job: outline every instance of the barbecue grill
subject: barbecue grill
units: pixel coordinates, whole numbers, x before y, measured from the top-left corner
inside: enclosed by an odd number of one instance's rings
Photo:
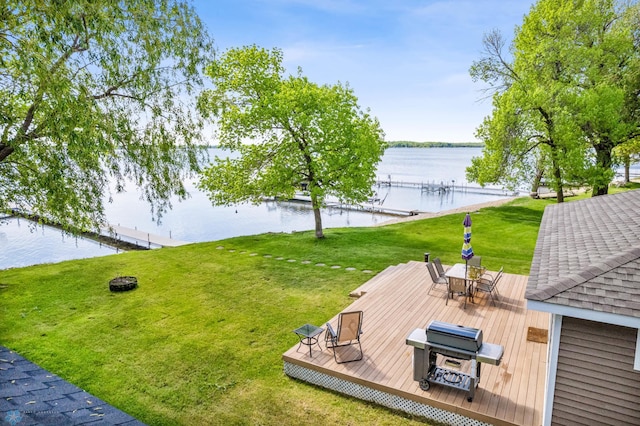
[[[438,321],[431,321],[426,329],[417,328],[406,338],[406,344],[414,347],[413,364],[414,380],[418,381],[421,389],[427,391],[433,383],[467,391],[467,400],[471,402],[475,394],[475,388],[479,385],[481,370],[481,363],[499,366],[504,350],[503,346],[484,342],[482,330]],[[470,365],[469,373],[464,373],[455,369],[446,368],[445,366],[460,367],[461,361],[469,361]],[[444,357],[444,365],[438,365],[438,355]]]

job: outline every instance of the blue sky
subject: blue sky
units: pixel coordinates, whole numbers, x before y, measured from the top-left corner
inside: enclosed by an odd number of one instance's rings
[[[400,140],[460,142],[475,141],[475,130],[491,111],[491,101],[481,91],[483,83],[473,83],[468,72],[473,61],[481,58],[483,34],[498,28],[508,41],[512,39],[516,25],[520,25],[534,2],[527,0],[459,0],[441,1],[413,0],[193,0],[193,6],[206,25],[220,53],[229,48],[254,44],[269,49],[276,47],[283,51],[285,66],[293,74],[299,65],[307,77],[319,84],[348,83],[358,97],[360,106],[378,118],[388,141]]]

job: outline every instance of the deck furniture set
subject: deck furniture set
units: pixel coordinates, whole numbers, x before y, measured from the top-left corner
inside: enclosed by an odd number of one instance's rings
[[[418,328],[412,331],[406,339],[406,344],[414,347],[413,362],[413,377],[424,391],[429,390],[432,383],[467,391],[467,401],[472,401],[479,383],[482,363],[499,366],[504,352],[504,346],[483,342],[483,330],[435,321],[431,321],[427,328]],[[459,263],[445,270],[439,258],[426,263],[432,282],[429,292],[438,285],[446,285],[447,301],[455,294],[464,295],[465,309],[467,300],[473,301],[475,293],[480,292],[489,293],[493,305],[499,296],[497,285],[503,275],[503,268],[493,275],[480,266],[480,256],[473,262]],[[360,339],[362,334],[363,311],[347,311],[339,314],[336,329],[330,322],[326,322],[325,347],[332,350],[334,359],[337,364],[359,361],[363,359],[363,352]],[[306,324],[293,331],[300,339],[299,348],[304,345],[309,346],[309,357],[312,358],[312,348],[315,344],[322,350],[319,340],[324,328]],[[460,372],[461,361],[470,361],[470,371]],[[439,363],[438,356],[445,357]],[[455,367],[447,369],[447,365]]]
[[[464,304],[465,309],[468,299],[473,303],[475,294],[479,292],[488,293],[494,306],[496,300],[500,300],[497,285],[501,278],[503,273],[503,267],[495,274],[487,272],[487,270],[481,266],[481,256],[475,256],[466,263],[457,263],[450,268],[445,270],[439,258],[436,257],[432,262],[426,262],[425,264],[429,272],[432,282],[429,292],[439,285],[444,285],[447,289],[447,298],[446,302],[455,295],[465,295]]]
[[[363,311],[353,311],[339,313],[337,326],[336,330],[328,321],[326,324],[325,343],[325,347],[332,350],[336,363],[340,364],[362,360],[363,354],[360,338],[362,334],[362,329]],[[309,356],[312,357],[312,345],[316,345],[322,350],[319,340],[324,328],[315,326],[310,324],[306,324],[292,331],[301,339],[297,350],[303,345],[309,346]]]

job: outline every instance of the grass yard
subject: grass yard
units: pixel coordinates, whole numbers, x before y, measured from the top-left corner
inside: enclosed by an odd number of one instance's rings
[[[0,343],[149,425],[234,424],[280,425],[285,424],[425,424],[421,420],[287,378],[282,371],[281,354],[299,341],[291,330],[307,322],[321,325],[351,303],[348,293],[390,265],[421,259],[427,251],[449,265],[460,261],[464,215],[458,214],[373,228],[328,229],[324,240],[315,240],[313,231],[290,234],[266,234],[150,251],[125,253],[98,258],[0,271]],[[482,256],[484,265],[494,270],[503,265],[509,273],[528,274],[543,210],[551,202],[522,198],[504,206],[473,212],[472,244],[476,254]],[[118,275],[136,275],[140,288],[126,293],[110,293],[107,282]]]

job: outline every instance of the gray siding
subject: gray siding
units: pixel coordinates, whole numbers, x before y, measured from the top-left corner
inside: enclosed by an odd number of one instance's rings
[[[630,328],[571,318],[564,316],[560,341],[556,384],[552,417],[552,425],[640,425],[640,372],[633,370],[637,330]]]

